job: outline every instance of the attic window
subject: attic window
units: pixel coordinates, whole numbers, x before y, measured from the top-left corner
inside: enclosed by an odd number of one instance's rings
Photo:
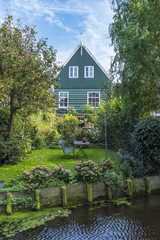
[[[68,99],[69,101],[68,97],[69,93],[67,92],[59,92],[59,108],[68,108]]]
[[[90,107],[96,107],[97,108],[100,102],[100,92],[87,92],[87,104],[90,105],[92,106]]]
[[[94,66],[85,66],[84,69],[84,77],[87,78],[94,78]]]
[[[69,78],[78,78],[78,66],[70,66],[69,69]]]

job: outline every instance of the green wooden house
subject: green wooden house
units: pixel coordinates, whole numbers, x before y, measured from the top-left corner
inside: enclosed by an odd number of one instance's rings
[[[97,107],[101,99],[105,100],[106,96],[104,92],[105,91],[101,91],[103,84],[109,81],[109,76],[105,70],[96,59],[88,49],[88,48],[81,43],[77,47],[72,54],[65,63],[63,68],[58,75],[59,79],[60,89],[55,89],[57,109],[57,112],[62,113],[66,113],[69,107],[73,106],[78,112],[82,112],[84,104],[89,104],[93,107]]]

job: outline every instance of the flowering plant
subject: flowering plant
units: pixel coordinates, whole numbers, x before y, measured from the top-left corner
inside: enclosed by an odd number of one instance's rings
[[[103,160],[99,166],[101,168],[99,169],[102,174],[103,174],[107,171],[112,169],[114,167],[112,162],[108,159],[109,160]]]
[[[76,175],[78,181],[81,181],[85,183],[90,183],[98,181],[100,177],[100,173],[98,164],[95,164],[92,160],[88,160],[88,162],[79,162],[75,163],[74,167],[77,173],[77,177]]]
[[[20,179],[21,180],[27,183],[30,190],[41,187],[45,182],[49,180],[50,177],[51,179],[51,175],[49,167],[48,169],[45,165],[41,166],[39,165],[29,170],[25,171],[24,170]]]
[[[52,172],[53,177],[55,177],[65,182],[65,183],[69,183],[70,182],[72,177],[71,176],[71,171],[69,169],[65,170],[63,169],[62,165],[58,164],[54,169],[53,174]]]

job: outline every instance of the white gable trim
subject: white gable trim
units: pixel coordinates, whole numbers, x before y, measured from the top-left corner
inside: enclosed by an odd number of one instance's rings
[[[88,53],[96,63],[104,73],[108,78],[110,81],[110,77],[108,73],[107,72],[97,60],[87,47],[83,45],[83,46]]]
[[[67,64],[73,56],[77,51],[79,49],[80,45],[80,43],[71,54],[64,63],[63,66],[66,66]]]
[[[110,77],[109,74],[107,72],[97,60],[87,47],[84,45],[79,44],[72,53],[66,61],[64,62],[63,67],[65,67],[70,60],[80,47],[84,48],[91,57],[96,63],[108,78],[110,81]]]

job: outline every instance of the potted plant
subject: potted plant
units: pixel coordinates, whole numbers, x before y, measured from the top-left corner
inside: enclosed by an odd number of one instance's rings
[[[0,189],[4,188],[5,181],[1,180],[0,181]]]

